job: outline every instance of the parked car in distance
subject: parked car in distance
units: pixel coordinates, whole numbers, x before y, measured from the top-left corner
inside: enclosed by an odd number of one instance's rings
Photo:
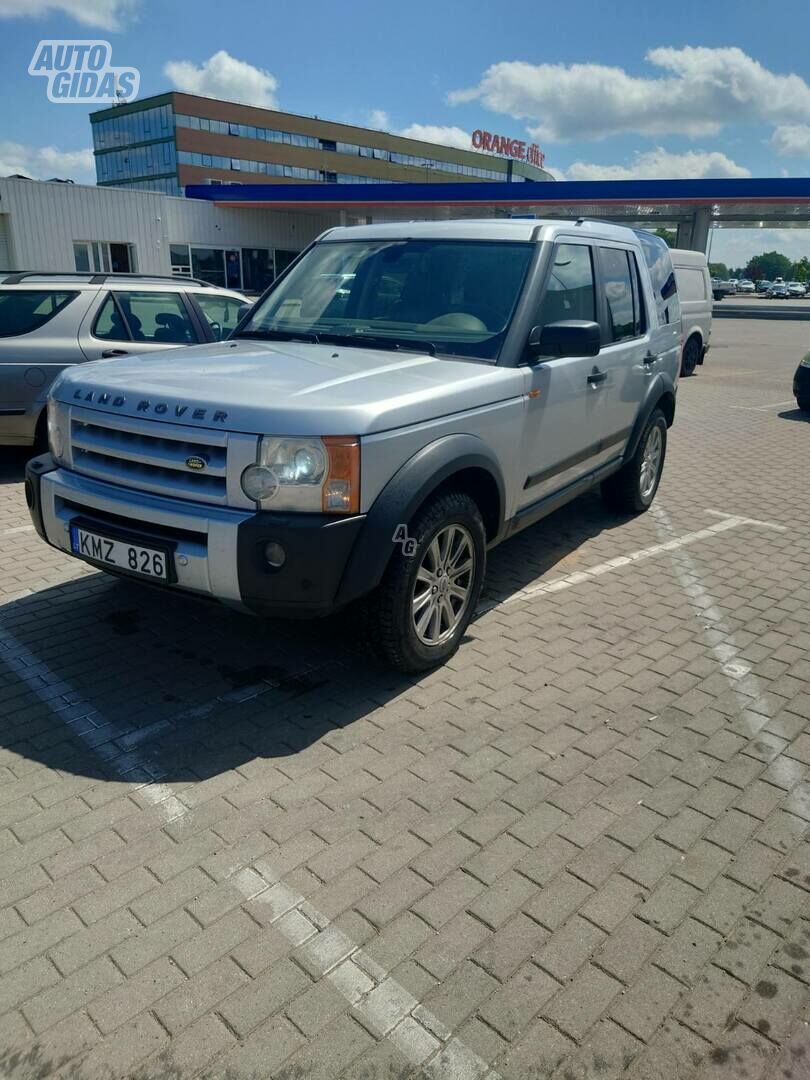
[[[801,361],[795,373],[793,383],[793,394],[796,399],[798,408],[805,413],[810,414],[810,352],[807,352]]]
[[[731,281],[725,281],[718,278],[712,278],[711,281],[713,299],[719,301],[723,299],[727,296],[735,294],[736,288]]]
[[[765,279],[760,279],[756,284],[756,292],[761,296],[767,294],[770,289],[772,282]]]
[[[790,281],[787,285],[789,296],[793,298],[804,298],[806,295],[806,288],[804,283],[797,281]]]
[[[680,374],[686,378],[693,374],[697,365],[702,365],[710,344],[712,321],[712,287],[706,255],[701,252],[681,249],[671,249],[670,254],[675,272],[681,309],[683,333],[683,344]]]
[[[52,389],[48,418],[51,452],[28,463],[27,496],[36,530],[50,545],[100,568],[176,592],[199,594],[257,614],[313,618],[362,599],[368,639],[396,669],[428,670],[454,654],[477,608],[489,548],[597,485],[608,505],[624,513],[643,513],[655,498],[675,410],[682,318],[668,245],[655,235],[603,222],[513,220],[388,223],[329,229],[274,283],[228,341],[182,350],[175,356],[128,357],[65,371]]]
[[[787,284],[783,282],[774,282],[768,291],[767,296],[771,298],[785,299],[790,298],[790,292]]]
[[[756,292],[756,287],[753,281],[746,279],[742,279],[737,283],[736,292],[740,294],[752,294]]]
[[[63,368],[95,360],[221,340],[228,336],[251,305],[241,294],[188,278],[102,273],[39,274],[13,273],[0,284],[0,446],[45,446],[45,405],[50,386]]]

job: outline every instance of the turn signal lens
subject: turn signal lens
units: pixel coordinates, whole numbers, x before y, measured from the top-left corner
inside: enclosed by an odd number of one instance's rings
[[[327,436],[322,439],[328,453],[328,472],[322,488],[322,508],[325,513],[336,513],[349,514],[358,513],[360,506],[360,443],[357,437]]]

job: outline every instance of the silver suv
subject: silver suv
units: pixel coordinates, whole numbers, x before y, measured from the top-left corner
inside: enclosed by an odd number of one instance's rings
[[[681,317],[668,247],[653,235],[603,223],[511,220],[377,225],[329,230],[308,248],[269,289],[227,342],[184,350],[180,356],[136,356],[69,370],[54,385],[48,418],[51,453],[28,464],[26,491],[35,527],[50,544],[111,573],[210,597],[255,613],[301,617],[324,615],[364,597],[371,639],[395,667],[414,672],[442,662],[455,651],[477,606],[489,548],[597,484],[612,507],[637,514],[651,506],[661,476],[680,363]]]
[[[30,446],[39,441],[45,448],[44,407],[52,381],[67,366],[109,357],[151,352],[169,347],[221,340],[229,334],[250,304],[241,294],[217,288],[197,280],[134,275],[92,274],[48,274],[28,272],[7,275],[0,285],[0,445]]]

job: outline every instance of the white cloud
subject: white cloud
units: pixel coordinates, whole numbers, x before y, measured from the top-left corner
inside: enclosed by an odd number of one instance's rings
[[[368,122],[369,127],[373,129],[388,130],[390,126],[390,119],[389,115],[385,110],[379,109],[370,110]]]
[[[738,164],[721,152],[689,151],[682,153],[673,153],[659,147],[652,150],[637,154],[629,165],[605,165],[577,161],[566,170],[563,178],[571,180],[626,180],[630,179],[683,178],[693,179],[706,178],[729,178],[750,176],[750,170]]]
[[[464,149],[471,149],[471,135],[458,126],[429,125],[417,123],[413,123],[406,127],[399,130],[394,133],[411,139]]]
[[[268,108],[278,108],[276,94],[279,82],[271,73],[235,58],[224,50],[220,50],[199,66],[190,61],[169,61],[164,68],[164,72],[178,90]]]
[[[801,76],[775,74],[738,48],[662,47],[647,52],[646,60],[660,71],[654,77],[629,75],[623,68],[592,64],[532,64],[520,61],[497,62],[485,72],[477,86],[449,94],[451,104],[479,101],[488,109],[527,121],[532,137],[553,141],[602,138],[627,133],[648,135],[679,134],[698,136],[714,135],[726,125],[736,121],[800,122],[810,116],[810,86]]]
[[[94,157],[91,149],[63,151],[52,146],[34,147],[7,141],[0,141],[0,177],[18,173],[34,179],[48,179],[54,177],[85,183],[95,183]]]
[[[780,125],[774,131],[771,138],[771,144],[775,152],[781,156],[787,156],[810,157],[810,126],[799,124],[794,125]]]
[[[752,256],[765,252],[775,250],[785,255],[793,261],[797,261],[804,256],[810,256],[810,230],[798,228],[780,230],[776,229],[713,229],[711,233],[711,261],[724,262],[728,266],[745,266]]]
[[[0,0],[0,18],[27,17],[42,17],[52,13],[64,13],[83,25],[95,27],[111,31],[120,30],[135,13],[139,5],[139,0]]]

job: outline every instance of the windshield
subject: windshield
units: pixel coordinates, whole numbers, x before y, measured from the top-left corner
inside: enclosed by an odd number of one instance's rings
[[[301,339],[416,350],[497,360],[525,278],[533,248],[531,243],[414,239],[324,242],[312,248],[262,303],[235,336]]]

